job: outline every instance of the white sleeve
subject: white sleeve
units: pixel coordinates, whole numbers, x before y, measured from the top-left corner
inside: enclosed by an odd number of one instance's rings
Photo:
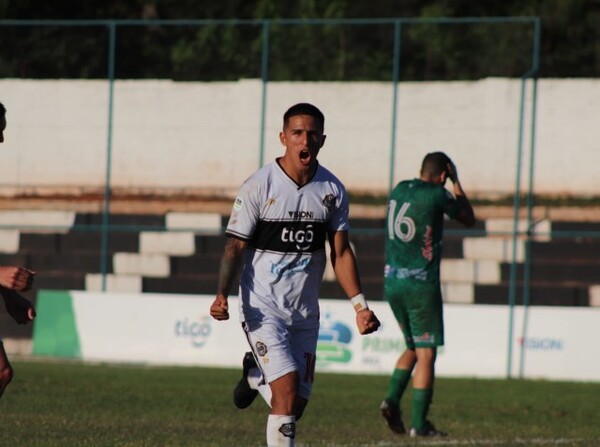
[[[242,185],[234,202],[230,218],[226,230],[226,234],[242,239],[247,240],[251,239],[260,216],[261,205],[260,207],[261,188],[259,184],[250,178]]]
[[[348,197],[344,188],[340,184],[339,197],[335,209],[332,213],[329,223],[329,229],[332,231],[346,231],[350,228],[349,223],[349,204]]]

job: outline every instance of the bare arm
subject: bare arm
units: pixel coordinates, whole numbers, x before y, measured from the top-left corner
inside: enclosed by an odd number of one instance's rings
[[[331,262],[338,282],[348,297],[353,297],[361,292],[361,287],[355,255],[350,245],[347,231],[341,231],[330,234],[331,258]]]
[[[350,245],[347,231],[339,231],[329,234],[329,238],[331,249],[331,260],[338,282],[351,301],[356,312],[356,323],[360,333],[364,335],[374,332],[379,328],[380,323],[374,313],[369,309],[365,299],[361,292],[361,287],[355,255]]]
[[[219,280],[216,297],[211,306],[210,311],[211,316],[217,320],[226,320],[229,318],[228,307],[228,296],[242,264],[244,252],[247,246],[247,242],[236,238],[228,238],[221,261],[220,267]]]

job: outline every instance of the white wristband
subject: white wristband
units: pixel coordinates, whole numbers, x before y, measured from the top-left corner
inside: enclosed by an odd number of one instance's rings
[[[363,294],[361,293],[350,299],[350,300],[356,313],[357,312],[358,312],[365,309],[369,309],[365,298]]]

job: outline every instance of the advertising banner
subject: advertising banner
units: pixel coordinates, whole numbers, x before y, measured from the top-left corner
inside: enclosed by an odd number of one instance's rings
[[[240,368],[243,354],[249,349],[239,321],[236,296],[230,298],[230,320],[218,322],[208,315],[213,296],[87,292],[79,291],[41,291],[38,296],[38,316],[34,323],[33,352],[36,356],[62,357],[96,361]],[[600,309],[532,307],[527,312],[521,307],[516,307],[513,322],[511,376],[516,377],[600,381],[600,358],[590,354],[597,351],[595,343],[600,337]],[[321,322],[317,353],[317,370],[347,373],[389,374],[406,345],[388,304],[384,302],[371,302],[370,306],[383,324],[375,334],[360,336],[356,330],[354,310],[348,301],[321,299]],[[505,306],[463,304],[445,304],[445,346],[439,348],[435,374],[441,376],[474,377],[506,377],[509,351],[509,308]]]

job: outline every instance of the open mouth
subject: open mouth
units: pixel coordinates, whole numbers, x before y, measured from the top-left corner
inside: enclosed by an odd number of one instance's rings
[[[302,150],[300,153],[300,158],[302,161],[306,161],[310,159],[310,152],[307,150]]]

